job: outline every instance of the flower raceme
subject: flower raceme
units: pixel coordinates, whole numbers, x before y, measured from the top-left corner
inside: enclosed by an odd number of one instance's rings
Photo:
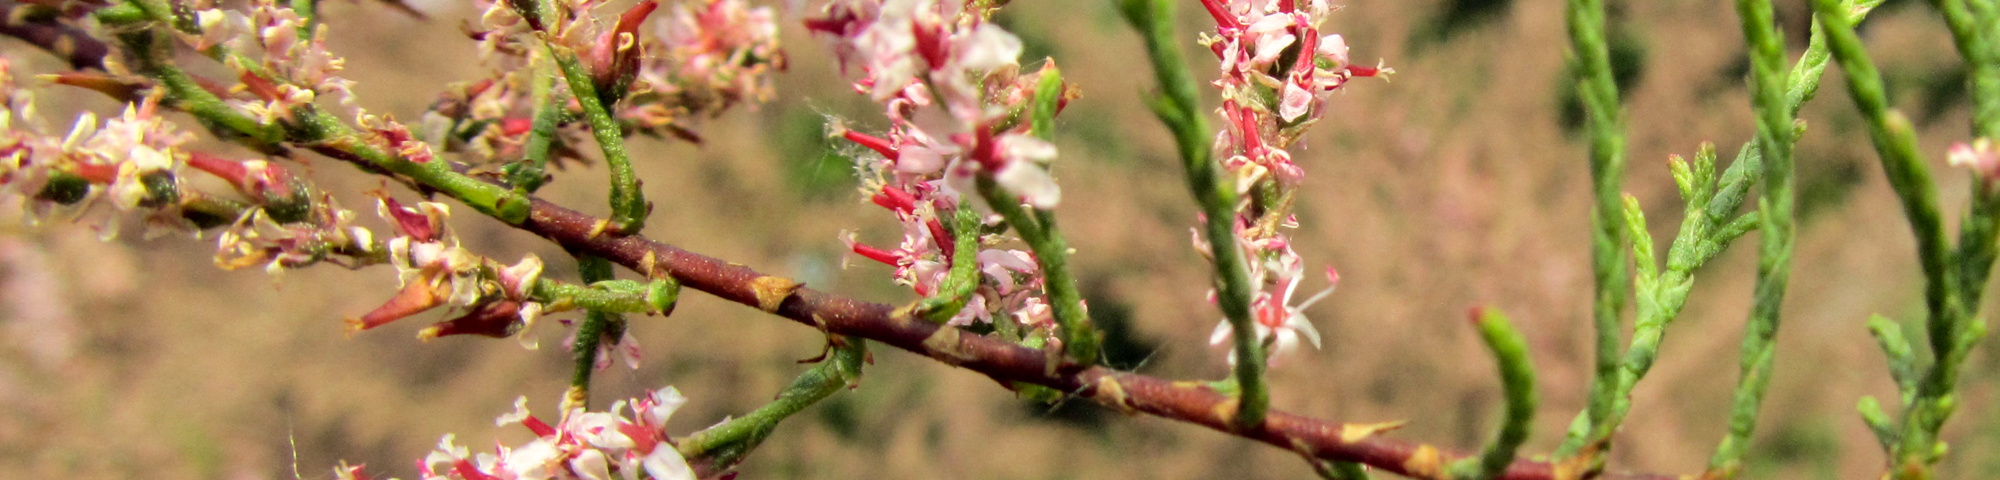
[[[1348,46],[1340,34],[1322,34],[1319,27],[1336,8],[1327,0],[1202,0],[1203,5],[1218,26],[1213,33],[1203,33],[1200,40],[1217,57],[1220,76],[1213,84],[1221,90],[1224,104],[1220,111],[1226,121],[1214,146],[1244,190],[1268,173],[1287,185],[1295,185],[1303,176],[1284,149],[1296,140],[1305,127],[1323,116],[1326,97],[1355,77],[1376,77],[1394,73],[1391,69],[1350,64]]]
[[[448,91],[425,116],[425,132],[457,132],[461,135],[434,135],[447,150],[467,153],[467,161],[482,163],[521,161],[535,112],[547,107],[534,82],[553,73],[545,43],[575,52],[612,117],[630,132],[700,141],[694,122],[719,114],[738,104],[763,102],[772,96],[772,73],[784,68],[787,62],[778,42],[775,11],[768,7],[752,7],[743,0],[672,0],[663,5],[650,0],[633,5],[607,26],[593,20],[607,1],[553,1],[557,8],[533,22],[520,16],[513,1],[477,1],[484,12],[472,35],[481,61],[490,68],[493,75]],[[587,136],[581,110],[562,82],[556,82],[554,94],[565,114],[557,128],[555,158],[582,160],[582,154],[569,147]]]
[[[193,138],[160,116],[158,95],[149,95],[136,103],[128,104],[121,115],[100,122],[95,114],[84,112],[65,136],[42,130],[42,121],[34,109],[32,93],[15,88],[11,63],[0,58],[0,90],[5,90],[6,110],[0,114],[0,175],[0,185],[6,192],[26,197],[31,221],[72,220],[95,211],[93,225],[103,239],[117,235],[120,222],[115,213],[141,213],[155,231],[194,229],[181,216],[177,170],[185,163],[183,145]]]
[[[1296,306],[1288,304],[1301,279],[1302,262],[1282,228],[1296,228],[1292,207],[1305,172],[1294,163],[1291,148],[1310,125],[1326,114],[1326,98],[1353,78],[1386,76],[1392,69],[1352,65],[1344,37],[1320,31],[1320,25],[1337,8],[1326,0],[1201,0],[1216,25],[1214,32],[1204,32],[1199,39],[1218,59],[1218,77],[1212,84],[1220,90],[1222,126],[1212,147],[1237,194],[1246,198],[1234,204],[1234,239],[1246,259],[1253,290],[1249,299],[1260,340],[1273,346],[1270,362],[1297,349],[1299,335],[1318,347],[1319,337],[1301,311],[1331,292],[1331,288]],[[1213,255],[1211,243],[1196,230],[1195,247],[1205,255]],[[1225,344],[1232,333],[1225,322],[1211,338],[1212,343]],[[1338,280],[1329,267],[1329,280]]]
[[[326,47],[327,26],[307,27],[308,21],[290,8],[272,0],[254,0],[243,10],[222,8],[211,0],[196,0],[188,4],[196,23],[193,31],[179,31],[178,36],[185,45],[223,61],[236,72],[242,90],[251,94],[256,100],[232,98],[227,101],[242,113],[263,122],[296,121],[295,112],[321,98],[329,98],[346,110],[349,118],[363,115],[351,90],[354,82],[336,75],[344,68],[345,60],[329,52]]]
[[[991,5],[951,0],[836,0],[825,7],[822,16],[805,21],[808,29],[830,38],[843,67],[862,70],[853,88],[882,104],[891,126],[880,136],[854,131],[835,121],[830,133],[867,149],[855,155],[864,197],[893,214],[902,226],[903,238],[895,249],[882,249],[857,241],[852,233],[843,233],[844,241],[855,255],[895,267],[894,280],[927,298],[938,294],[953,264],[975,262],[977,287],[948,323],[954,325],[989,324],[997,317],[1053,340],[1053,323],[1038,262],[1027,252],[1001,246],[1012,238],[983,231],[999,219],[977,190],[981,178],[991,179],[1024,204],[1044,211],[1060,203],[1061,193],[1047,169],[1058,154],[1053,144],[1030,134],[1027,112],[1043,75],[1056,75],[1052,62],[1033,74],[1020,74],[1021,40],[988,20]],[[960,208],[971,208],[980,216],[979,231],[960,232],[951,219]],[[973,236],[979,249],[974,252],[957,251],[957,235]],[[1075,98],[1074,91],[1064,90],[1059,101]]]
[[[396,268],[401,289],[389,301],[360,317],[347,320],[350,331],[370,329],[438,307],[448,305],[465,308],[467,313],[432,325],[419,333],[421,339],[467,334],[501,338],[519,335],[524,347],[535,348],[534,340],[527,334],[546,307],[532,294],[543,269],[543,263],[536,255],[528,254],[516,265],[501,265],[462,248],[447,224],[450,209],[442,204],[424,201],[408,207],[385,195],[378,200],[378,213],[393,225],[398,235],[385,241],[391,265]]]

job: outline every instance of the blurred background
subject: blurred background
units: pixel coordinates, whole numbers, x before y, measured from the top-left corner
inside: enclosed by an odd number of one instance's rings
[[[1587,170],[1578,109],[1565,79],[1561,2],[1550,0],[1352,1],[1323,30],[1344,34],[1358,64],[1381,60],[1398,71],[1390,82],[1363,80],[1346,87],[1294,157],[1308,173],[1293,240],[1311,267],[1338,267],[1341,290],[1307,312],[1328,342],[1272,371],[1276,407],[1342,421],[1410,421],[1396,436],[1469,450],[1489,435],[1500,404],[1492,363],[1463,318],[1469,306],[1503,307],[1531,341],[1543,402],[1527,452],[1548,452],[1583,401],[1590,360]],[[212,239],[122,237],[104,244],[83,226],[24,227],[11,204],[0,217],[0,478],[324,479],[342,458],[403,479],[445,432],[474,449],[528,440],[524,429],[492,426],[521,394],[538,413],[553,414],[570,365],[559,327],[536,330],[546,348],[527,352],[512,341],[414,338],[435,314],[348,336],[339,320],[366,312],[393,293],[392,271],[321,266],[275,278],[257,271],[224,272],[211,265]],[[1151,81],[1138,43],[1108,2],[1015,2],[997,18],[1027,44],[1026,65],[1052,55],[1085,95],[1058,118],[1062,218],[1093,315],[1109,336],[1112,364],[1167,378],[1219,379],[1227,372],[1206,338],[1219,316],[1204,300],[1207,268],[1188,245],[1195,214],[1164,132],[1139,101]],[[1300,478],[1311,474],[1295,455],[1188,425],[1120,415],[1079,401],[1053,408],[1017,399],[985,377],[880,347],[860,389],[842,393],[788,421],[742,468],[743,478],[1095,479]],[[1883,456],[1852,408],[1861,395],[1894,399],[1892,383],[1862,321],[1878,312],[1909,324],[1923,315],[1913,244],[1837,72],[1801,115],[1811,126],[1798,147],[1800,234],[1775,371],[1745,478],[1876,478]],[[858,196],[847,164],[821,130],[830,115],[867,130],[887,124],[797,23],[807,4],[779,7],[792,66],[776,80],[780,101],[706,122],[704,145],[640,140],[640,169],[657,211],[646,232],[653,238],[868,300],[910,301],[879,264],[842,269],[841,229],[883,245],[899,234],[890,217]],[[1644,203],[1658,243],[1673,236],[1680,206],[1665,159],[1715,141],[1725,161],[1753,134],[1739,29],[1727,1],[1613,1],[1613,54],[1631,125],[1628,190]],[[1705,268],[1617,440],[1613,470],[1697,473],[1722,435],[1755,266],[1754,240],[1745,239]],[[695,293],[669,318],[633,318],[645,362],[600,373],[596,406],[671,384],[693,399],[671,423],[682,434],[761,405],[820,351],[817,331]],[[468,4],[429,0],[424,22],[369,3],[330,2],[325,15],[364,105],[412,118],[449,83],[483,76],[458,26],[476,14]],[[1967,176],[1942,164],[1944,147],[1969,135],[1963,72],[1940,21],[1921,2],[1889,1],[1864,26],[1897,106],[1917,120],[1952,222],[1966,199]],[[1953,445],[1942,478],[2000,477],[2000,360],[1990,345],[1976,352],[1946,437]],[[535,251],[558,278],[576,278],[559,249],[462,209],[454,224],[474,250],[507,261]],[[304,168],[374,223],[362,191],[382,184],[340,163],[320,158]],[[602,215],[601,170],[559,176],[548,197]],[[118,108],[79,91],[46,90],[45,111]],[[1794,56],[1806,43],[1805,1],[1778,1]],[[0,46],[27,71],[54,72],[58,63],[9,39]],[[1180,2],[1186,48],[1207,20],[1194,1]],[[1194,56],[1199,73],[1214,67],[1210,57]]]

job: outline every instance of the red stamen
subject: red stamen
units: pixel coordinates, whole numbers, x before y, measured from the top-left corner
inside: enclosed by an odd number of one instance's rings
[[[131,100],[139,98],[143,85],[133,82],[119,80],[104,74],[77,72],[67,72],[54,75],[52,79],[53,83],[79,87],[97,91],[115,99],[126,100]]]
[[[884,186],[881,192],[870,199],[878,205],[896,212],[905,214],[912,213],[916,207],[914,197],[908,193],[891,186]]]
[[[971,158],[978,162],[990,172],[997,172],[1002,165],[997,155],[993,134],[990,125],[981,125],[975,130],[974,146],[970,153]]]
[[[851,245],[851,250],[855,253],[867,258],[892,266],[899,266],[899,261],[898,256],[886,250],[856,242]]]
[[[1369,67],[1354,65],[1350,65],[1345,68],[1346,73],[1350,76],[1355,77],[1375,77],[1379,75],[1382,70],[1376,67]]]
[[[469,460],[463,459],[459,459],[454,462],[454,470],[467,480],[499,480],[498,478],[480,471]]]
[[[274,164],[266,163],[260,170],[253,172],[248,168],[246,162],[227,159],[202,152],[189,152],[187,160],[188,165],[227,181],[240,193],[254,200],[262,201],[278,197],[286,197],[292,194],[292,183],[294,179],[286,170]]]
[[[235,184],[240,190],[243,180],[248,176],[248,171],[241,163],[202,152],[189,152],[186,162],[189,166],[216,176]]]
[[[842,135],[846,139],[875,151],[893,162],[899,158],[899,150],[887,140],[851,130],[846,130]]]
[[[649,454],[659,443],[654,432],[644,426],[620,422],[617,425],[618,430],[634,442],[634,446],[631,451],[643,455]]]
[[[1237,107],[1237,114],[1234,119],[1237,123],[1243,139],[1243,149],[1248,156],[1255,158],[1263,153],[1265,147],[1255,117],[1255,113],[1250,107]]]
[[[1222,4],[1222,0],[1202,0],[1202,4],[1215,21],[1218,26],[1218,30],[1224,30],[1241,29],[1242,25],[1238,21],[1234,14],[1229,12],[1226,6]]]
[[[842,13],[844,14],[829,18],[820,18],[808,19],[804,21],[804,25],[809,31],[824,33],[837,36],[844,35],[848,25],[852,24],[855,20],[853,15]]]
[[[1309,79],[1315,67],[1316,50],[1319,36],[1316,29],[1308,26],[1303,28],[1299,37],[1302,48],[1292,69],[1293,75],[1303,75]]]
[[[947,233],[943,226],[937,219],[934,218],[927,221],[927,226],[933,238],[940,248],[947,263],[951,262],[955,254],[955,239]]]
[[[1262,303],[1260,304],[1256,314],[1256,320],[1261,324],[1267,327],[1276,328],[1282,326],[1288,318],[1288,313],[1286,307],[1280,299],[1267,293],[1261,296]]]
[[[551,426],[533,416],[528,416],[522,420],[522,425],[529,429],[539,437],[548,437],[557,435],[558,431]]]
[[[491,79],[484,79],[467,87],[466,94],[467,98],[479,96],[492,87],[496,83]]]

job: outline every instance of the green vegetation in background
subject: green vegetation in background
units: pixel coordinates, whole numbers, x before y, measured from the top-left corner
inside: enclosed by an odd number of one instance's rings
[[[1838,469],[1841,456],[1841,436],[1838,428],[1822,418],[1797,420],[1777,425],[1767,437],[1753,446],[1747,459],[1746,471],[1742,478],[1772,478],[1788,471],[1796,473],[1805,472],[1809,478],[1839,478]]]
[[[1452,41],[1457,36],[1504,20],[1511,15],[1514,0],[1445,0],[1434,15],[1416,25],[1406,43],[1411,54],[1420,54],[1432,47]]]
[[[764,128],[774,133],[777,161],[782,163],[785,179],[790,191],[799,199],[819,203],[848,199],[855,184],[853,173],[853,162],[843,151],[846,142],[829,137],[826,133],[826,121],[822,116],[807,109],[788,109],[783,114],[763,117]]]
[[[1808,224],[1818,218],[1819,214],[1834,211],[1852,199],[1854,191],[1865,180],[1864,159],[1855,156],[1850,152],[1816,152],[1810,157],[1816,160],[1799,164],[1799,185],[1796,214],[1800,224]]]
[[[1638,85],[1644,75],[1649,54],[1648,47],[1641,38],[1631,32],[1631,28],[1624,28],[1615,11],[1610,17],[1611,28],[1607,32],[1607,44],[1613,80],[1622,103]],[[1557,85],[1558,124],[1565,136],[1573,138],[1583,130],[1585,113],[1582,101],[1578,96],[1574,72],[1566,72]],[[1732,78],[1732,82],[1740,82],[1741,75]]]

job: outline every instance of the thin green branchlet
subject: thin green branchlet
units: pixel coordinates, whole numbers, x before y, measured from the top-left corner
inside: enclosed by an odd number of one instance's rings
[[[1238,429],[1249,429],[1261,424],[1269,403],[1269,393],[1264,380],[1264,350],[1256,336],[1250,310],[1251,289],[1241,250],[1237,247],[1233,227],[1234,190],[1221,180],[1220,167],[1210,157],[1209,131],[1200,108],[1195,80],[1180,51],[1174,32],[1174,7],[1164,0],[1121,0],[1121,7],[1126,19],[1140,34],[1146,45],[1159,89],[1149,100],[1155,114],[1173,133],[1190,188],[1205,218],[1203,236],[1207,241],[1215,272],[1216,302],[1231,327],[1235,362],[1233,379],[1239,404],[1232,420]]]
[[[1462,459],[1450,466],[1451,477],[1462,480],[1484,480],[1498,477],[1512,464],[1518,450],[1531,433],[1534,414],[1538,401],[1535,389],[1535,375],[1526,340],[1501,311],[1493,308],[1480,308],[1470,312],[1471,322],[1479,331],[1480,337],[1495,358],[1505,401],[1504,417],[1493,438],[1481,450],[1479,456]]]
[[[1931,348],[1928,366],[1916,357],[1895,323],[1880,316],[1870,319],[1869,329],[1882,346],[1899,389],[1903,411],[1900,420],[1893,420],[1873,398],[1864,398],[1857,407],[1890,458],[1889,476],[1900,479],[1929,478],[1947,449],[1938,432],[1957,404],[1957,381],[1971,350],[1986,333],[1986,323],[1977,315],[1992,265],[1995,237],[1992,232],[2000,217],[1992,189],[1989,154],[1955,145],[1951,163],[1974,169],[1973,191],[1956,249],[1948,242],[1935,186],[1908,119],[1889,107],[1880,75],[1855,32],[1852,19],[1838,13],[1849,7],[1833,0],[1817,0],[1812,4],[1831,43],[1831,53],[1847,77],[1850,96],[1868,123],[1871,137],[1891,186],[1901,202],[1917,242],[1919,263],[1925,276],[1927,317],[1925,332]],[[1986,3],[1939,0],[1931,2],[1943,15],[1971,75],[1974,133],[1982,137],[1974,143],[1991,142],[2000,117],[2000,37],[1992,7]]]
[[[1565,441],[1555,450],[1555,457],[1565,459],[1580,455],[1595,464],[1595,452],[1602,450],[1617,422],[1615,411],[1621,392],[1620,346],[1621,317],[1629,287],[1626,229],[1622,227],[1620,199],[1625,163],[1623,114],[1612,75],[1605,35],[1605,13],[1603,3],[1596,0],[1569,0],[1565,15],[1570,41],[1570,71],[1578,76],[1577,89],[1588,116],[1586,127],[1590,137],[1590,166],[1593,196],[1591,245],[1594,285],[1593,314],[1595,364],[1586,410],[1573,421]]]
[[[1350,63],[1348,44],[1339,34],[1322,34],[1319,27],[1333,12],[1326,3],[1278,2],[1274,4],[1218,0],[1202,1],[1216,27],[1198,38],[1217,58],[1224,128],[1210,141],[1188,66],[1173,46],[1172,9],[1165,3],[1135,0],[1121,3],[1124,15],[1145,40],[1161,91],[1148,102],[1175,137],[1189,186],[1200,209],[1201,227],[1197,228],[1196,249],[1215,265],[1215,298],[1224,315],[1211,337],[1211,344],[1230,345],[1235,372],[1229,387],[1238,393],[1240,406],[1231,422],[1239,429],[1255,429],[1262,421],[1270,396],[1262,379],[1264,367],[1297,350],[1303,339],[1318,347],[1321,339],[1302,311],[1330,292],[1332,287],[1296,305],[1290,303],[1307,270],[1283,229],[1296,226],[1292,210],[1305,172],[1292,162],[1290,146],[1327,111],[1327,95],[1356,78],[1388,76],[1394,70]],[[1329,267],[1328,283],[1337,283],[1338,275]]]
[[[784,388],[771,403],[729,420],[682,438],[676,448],[687,458],[697,458],[710,464],[709,471],[720,471],[738,463],[774,432],[779,422],[844,388],[858,388],[864,363],[869,362],[865,340],[831,335],[827,351],[819,362]]]
[[[1787,104],[1783,37],[1775,24],[1773,9],[1768,0],[1738,0],[1737,9],[1751,56],[1753,108],[1759,118],[1757,144],[1762,157],[1764,190],[1758,206],[1760,246],[1753,304],[1744,336],[1738,388],[1732,406],[1728,432],[1710,461],[1709,473],[1722,478],[1732,478],[1741,468],[1741,458],[1747,449],[1774,361],[1776,333],[1793,250],[1795,186],[1792,151],[1801,129],[1794,126],[1794,109]]]
[[[1614,363],[1618,376],[1608,381],[1594,384],[1590,407],[1573,422],[1569,437],[1558,451],[1576,453],[1590,445],[1604,446],[1629,407],[1629,392],[1654,362],[1665,329],[1677,315],[1692,289],[1694,273],[1744,233],[1759,229],[1766,217],[1762,208],[1743,214],[1737,213],[1753,185],[1767,176],[1765,157],[1755,140],[1740,148],[1734,161],[1716,178],[1714,147],[1704,144],[1691,163],[1677,156],[1668,162],[1684,203],[1680,229],[1668,250],[1663,267],[1656,267],[1642,213],[1628,195],[1621,223],[1639,269],[1633,280],[1637,308],[1633,337],[1629,344],[1612,349],[1625,351]],[[1793,116],[1817,91],[1820,76],[1829,58],[1824,34],[1816,28],[1807,49],[1785,78],[1782,112]],[[1717,467],[1741,457],[1762,388],[1744,388],[1736,397],[1737,410],[1751,415],[1734,415],[1732,432],[1711,462]],[[1858,20],[1873,4],[1858,7],[1849,13]],[[1769,292],[1777,286],[1773,277],[1760,287]],[[1746,342],[1756,345],[1768,345],[1764,340]],[[1761,297],[1775,303],[1779,297]],[[1802,125],[1789,130],[1802,133]]]

